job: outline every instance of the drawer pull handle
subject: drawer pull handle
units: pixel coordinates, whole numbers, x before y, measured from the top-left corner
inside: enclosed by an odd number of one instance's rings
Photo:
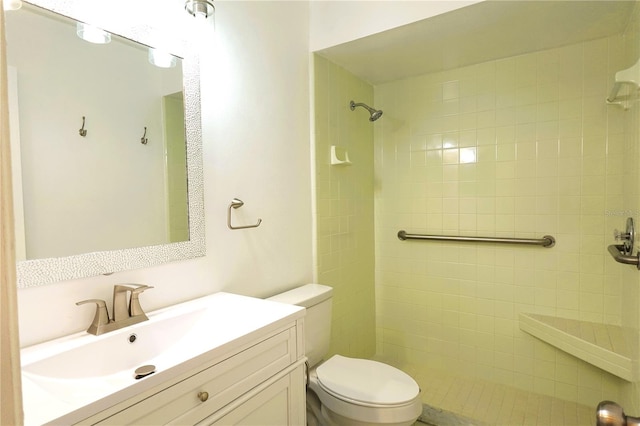
[[[202,391],[197,394],[198,399],[202,402],[204,402],[208,400],[209,396],[208,392],[204,391]]]

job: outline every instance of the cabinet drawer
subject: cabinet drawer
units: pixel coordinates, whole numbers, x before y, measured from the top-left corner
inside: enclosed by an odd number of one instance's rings
[[[274,426],[293,425],[301,426],[306,425],[306,398],[305,375],[305,363],[301,360],[292,366],[278,374],[221,410],[196,425],[199,426]]]
[[[296,353],[295,346],[295,327],[282,332],[210,367],[122,411],[121,411],[97,424],[112,425],[134,424],[139,425],[151,425],[170,424],[173,419],[180,418],[180,423],[184,425],[187,418],[193,424],[214,413],[241,395],[295,362]]]

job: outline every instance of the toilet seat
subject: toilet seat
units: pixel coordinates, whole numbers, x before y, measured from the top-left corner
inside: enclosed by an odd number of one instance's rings
[[[315,392],[324,407],[341,416],[370,424],[389,423],[414,422],[422,412],[422,404],[420,398],[420,390],[416,382],[409,376],[403,372],[389,365],[369,360],[349,358],[338,355],[334,356],[316,368],[310,371],[309,382],[310,389]]]
[[[403,405],[413,400],[419,392],[419,388],[416,382],[407,374],[389,365],[380,362],[364,359],[349,358],[339,355],[335,355],[327,361],[316,368],[319,385],[326,391],[336,397],[356,404],[375,407],[382,406]]]

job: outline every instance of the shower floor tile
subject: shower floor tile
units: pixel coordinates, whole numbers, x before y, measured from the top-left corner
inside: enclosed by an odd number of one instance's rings
[[[422,390],[422,401],[424,405],[423,415],[417,425],[423,423],[436,426],[485,426],[494,425],[509,426],[557,426],[590,425],[595,423],[595,407],[584,406],[576,403],[478,379],[456,377],[437,370],[404,365],[395,365],[413,376]],[[390,364],[395,364],[387,360],[379,359]]]

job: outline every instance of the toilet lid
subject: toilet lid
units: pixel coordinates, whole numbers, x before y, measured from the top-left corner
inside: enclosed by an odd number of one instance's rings
[[[316,368],[316,372],[319,384],[329,392],[337,396],[368,404],[391,405],[397,405],[412,401],[419,394],[419,388],[416,382],[409,376],[403,372],[389,365],[371,360],[349,358],[338,355],[334,356]]]

